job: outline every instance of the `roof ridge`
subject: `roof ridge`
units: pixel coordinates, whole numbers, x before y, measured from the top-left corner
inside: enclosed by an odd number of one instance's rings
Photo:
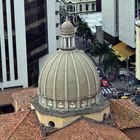
[[[97,130],[92,127],[91,129],[95,131],[93,131],[98,138],[98,140],[104,140],[100,134],[96,131]],[[87,119],[86,123],[87,121],[86,125],[89,125],[87,127],[91,125],[89,121]]]
[[[7,140],[10,138],[10,137],[15,131],[22,122],[24,120],[31,110],[27,110],[29,111],[24,111],[22,112],[26,112],[25,116],[22,116],[24,117],[20,120],[22,121],[19,121],[19,122],[16,126],[15,128],[7,138]]]

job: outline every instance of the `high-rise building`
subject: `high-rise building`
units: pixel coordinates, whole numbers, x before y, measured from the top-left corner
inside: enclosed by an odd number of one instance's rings
[[[140,21],[136,23],[136,77],[140,82]]]
[[[139,17],[140,5],[140,0],[102,0],[102,18],[104,35],[106,40],[113,44],[115,44],[119,41],[121,41],[133,48],[135,48],[136,44],[135,39],[135,20]]]
[[[0,0],[0,57],[0,79],[2,88],[5,88],[21,86],[26,87],[33,84],[38,80],[39,70],[39,64],[43,63],[43,59],[41,58],[52,52],[56,50],[59,39],[58,28],[59,30],[59,3],[54,0]]]

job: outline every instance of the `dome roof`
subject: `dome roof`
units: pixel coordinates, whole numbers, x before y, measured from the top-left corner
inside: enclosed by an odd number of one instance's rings
[[[94,102],[95,104],[95,98],[98,92],[99,88],[99,77],[95,66],[91,60],[83,51],[79,51],[75,49],[71,50],[59,50],[51,57],[50,58],[44,66],[40,75],[39,82],[39,103],[45,108],[50,108],[54,110],[77,110],[91,107]]]
[[[69,20],[66,20],[62,25],[60,29],[60,33],[63,35],[71,35],[75,33],[75,30],[72,24]]]

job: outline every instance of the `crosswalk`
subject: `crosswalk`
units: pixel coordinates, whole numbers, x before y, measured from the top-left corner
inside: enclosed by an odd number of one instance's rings
[[[111,94],[115,91],[118,91],[114,88],[112,87],[109,87],[105,88],[101,88],[100,90],[100,94],[104,94],[103,95],[107,94]]]

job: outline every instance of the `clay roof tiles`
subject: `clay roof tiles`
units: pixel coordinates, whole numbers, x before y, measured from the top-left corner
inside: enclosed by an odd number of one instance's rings
[[[13,95],[13,97],[21,107],[23,110],[27,110],[31,108],[31,100],[37,93],[37,88],[24,88],[24,89],[16,91],[17,92],[13,93],[12,97]]]
[[[26,140],[24,139],[33,140],[43,140],[42,134],[41,132],[40,125],[38,121],[37,117],[34,110],[30,110],[26,111],[22,111],[15,113],[11,113],[3,115],[0,116],[0,139],[3,140]]]
[[[124,100],[120,99],[118,100],[112,100],[111,105],[111,114],[115,123],[116,123],[116,126],[120,129],[124,129],[131,128],[140,127],[140,107],[138,106],[130,100]]]
[[[46,138],[46,140],[131,140],[128,137],[119,130],[115,128],[102,124],[100,124],[96,123],[89,119],[85,118],[82,117],[82,118],[67,126],[55,132]]]

